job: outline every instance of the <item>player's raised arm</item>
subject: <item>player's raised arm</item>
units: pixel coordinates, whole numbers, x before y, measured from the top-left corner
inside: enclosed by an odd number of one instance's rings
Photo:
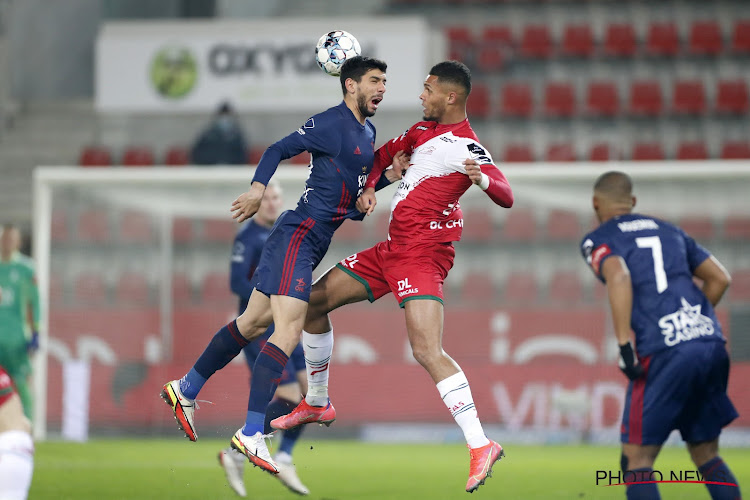
[[[512,207],[514,200],[512,190],[507,179],[501,171],[494,164],[478,164],[475,159],[469,158],[463,161],[467,174],[474,184],[478,185],[490,198],[495,203],[505,208]]]

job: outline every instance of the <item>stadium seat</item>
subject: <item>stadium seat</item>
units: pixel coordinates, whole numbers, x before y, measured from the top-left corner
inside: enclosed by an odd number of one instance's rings
[[[748,87],[746,81],[741,78],[736,80],[723,80],[719,81],[717,87],[716,108],[716,112],[724,114],[746,114],[749,108]]]
[[[193,220],[186,218],[178,217],[173,219],[172,228],[172,238],[175,243],[188,243],[192,241],[194,236],[193,225]]]
[[[175,273],[172,277],[172,298],[174,306],[185,306],[190,305],[193,301],[193,289],[188,276],[182,273]]]
[[[503,158],[503,162],[534,162],[534,155],[530,145],[526,144],[510,144],[505,147]]]
[[[101,274],[93,272],[86,272],[79,275],[75,278],[74,289],[74,296],[76,304],[87,305],[104,305],[107,301],[107,288],[105,283]]]
[[[155,232],[151,217],[145,213],[129,211],[123,214],[120,223],[119,233],[121,242],[128,243],[149,243],[154,241],[155,237]]]
[[[106,148],[102,146],[87,146],[82,149],[79,158],[79,165],[85,167],[110,166],[112,165],[112,156],[110,151]]]
[[[655,142],[646,142],[642,143],[636,143],[633,148],[632,156],[632,160],[637,161],[647,161],[664,160],[665,158],[664,152],[661,143]]]
[[[652,56],[662,56],[671,57],[677,55],[679,48],[679,38],[676,25],[672,22],[654,22],[649,25],[646,40],[646,53]]]
[[[681,143],[678,147],[676,155],[676,159],[681,160],[704,160],[708,159],[708,152],[705,143],[700,141],[690,141]]]
[[[705,113],[706,109],[706,101],[704,85],[700,80],[681,80],[674,82],[672,105],[672,112],[676,114],[684,114],[697,115]]]
[[[702,216],[683,217],[678,223],[679,227],[683,229],[687,234],[696,239],[705,241],[713,239],[716,233],[715,226],[711,218]]]
[[[743,269],[739,270],[735,270],[731,273],[732,279],[732,283],[729,289],[729,299],[733,302],[740,302],[747,304],[750,299],[750,269]]]
[[[233,220],[224,219],[204,220],[203,231],[203,240],[211,242],[217,242],[231,245],[240,226],[238,223]]]
[[[553,275],[548,285],[548,290],[547,297],[549,302],[553,303],[569,305],[584,302],[583,285],[577,272],[571,271],[556,271]]]
[[[482,33],[477,60],[477,64],[480,70],[487,72],[501,71],[508,53],[512,47],[513,43],[513,36],[510,28],[506,26],[485,26]]]
[[[140,273],[134,272],[126,272],[121,275],[115,287],[115,305],[122,305],[151,304],[152,298],[148,280],[146,276]]]
[[[462,234],[462,241],[473,242],[480,242],[485,243],[493,240],[495,233],[495,226],[490,216],[488,210],[484,208],[463,209],[463,216],[464,224]]]
[[[450,26],[445,28],[445,35],[448,41],[449,58],[467,63],[470,62],[470,57],[474,48],[474,38],[471,30],[469,26]]]
[[[611,117],[617,115],[619,111],[619,100],[618,89],[614,82],[608,81],[593,81],[588,83],[586,102],[586,113],[590,115]]]
[[[583,229],[576,214],[572,212],[555,209],[550,212],[545,223],[544,232],[545,238],[551,241],[579,241],[583,235]]]
[[[466,110],[469,118],[476,118],[485,119],[490,116],[492,108],[490,102],[490,93],[486,84],[481,83],[477,83],[472,85],[471,93],[466,103]]]
[[[524,305],[529,304],[533,305],[539,299],[539,290],[534,273],[529,273],[514,271],[508,277],[503,287],[503,295],[502,304],[513,304]]]
[[[513,209],[508,211],[503,227],[503,233],[502,241],[527,243],[535,240],[537,236],[536,221],[533,212],[528,209],[514,207]]]
[[[586,23],[587,24],[568,25],[564,28],[561,51],[564,56],[577,57],[589,57],[593,54],[594,46],[593,37],[590,24]]]
[[[231,305],[235,302],[236,298],[232,293],[230,287],[229,277],[227,273],[214,273],[207,273],[202,281],[201,288],[201,300],[206,303],[223,304]]]
[[[575,90],[572,84],[565,82],[549,82],[545,87],[544,110],[546,115],[550,117],[570,117],[575,114],[576,106]]]
[[[154,156],[153,152],[149,147],[128,147],[123,154],[122,161],[122,165],[129,167],[141,167],[152,166],[154,163]]]
[[[720,157],[723,159],[750,159],[750,143],[742,141],[727,141],[722,145]]]
[[[69,230],[68,225],[68,212],[65,210],[52,210],[51,227],[51,234],[50,236],[53,243],[64,243],[68,241]]]
[[[629,111],[632,115],[645,116],[656,116],[661,114],[662,110],[662,93],[660,85],[657,81],[645,80],[647,81],[635,81],[631,83],[630,90],[630,104]]]
[[[723,45],[721,29],[717,21],[710,20],[702,20],[693,22],[690,28],[689,42],[688,46],[690,54],[697,55],[717,55],[722,52]]]
[[[726,239],[735,240],[750,240],[750,217],[742,215],[728,215],[724,221],[724,235]]]
[[[610,144],[606,143],[597,143],[592,145],[589,154],[589,161],[610,161],[610,159],[614,159],[612,153]]]
[[[521,37],[520,48],[520,54],[524,57],[529,58],[546,59],[552,54],[552,42],[549,28],[545,25],[526,25],[523,29]]]
[[[187,148],[176,146],[172,147],[166,152],[164,160],[165,165],[172,166],[182,166],[190,164],[190,158],[189,151]]]
[[[750,20],[740,20],[734,24],[731,42],[731,50],[736,53],[749,54],[750,52]]]
[[[548,145],[545,156],[545,160],[549,162],[573,162],[577,160],[577,157],[574,144],[572,143],[555,143]]]
[[[251,147],[248,153],[248,164],[253,165],[257,165],[261,158],[267,147],[263,146],[264,147]]]
[[[606,26],[603,49],[606,56],[615,57],[630,57],[634,55],[636,50],[636,37],[634,28],[632,24],[620,23],[613,23]]]
[[[110,237],[110,226],[107,213],[104,211],[96,209],[91,209],[79,213],[77,228],[77,239],[82,242],[95,243],[104,243],[108,241]]]
[[[493,279],[487,272],[469,272],[464,278],[461,284],[460,300],[466,305],[479,306],[497,305],[496,288]]]
[[[508,82],[501,88],[501,115],[509,117],[514,117],[527,118],[531,116],[533,111],[533,103],[532,88],[528,83],[514,82]]]

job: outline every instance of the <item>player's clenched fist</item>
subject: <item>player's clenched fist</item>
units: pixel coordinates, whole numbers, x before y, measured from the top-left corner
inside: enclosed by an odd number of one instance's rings
[[[231,209],[233,213],[232,218],[237,220],[238,222],[242,222],[252,217],[258,211],[265,191],[265,185],[259,182],[253,182],[249,191],[240,195],[232,204]]]
[[[482,173],[480,167],[474,159],[469,158],[469,159],[464,160],[465,169],[467,176],[471,179],[474,184],[480,185],[482,178]]]
[[[377,203],[375,192],[374,188],[368,188],[361,195],[356,202],[356,208],[362,213],[366,213],[366,215],[370,215],[373,211]]]

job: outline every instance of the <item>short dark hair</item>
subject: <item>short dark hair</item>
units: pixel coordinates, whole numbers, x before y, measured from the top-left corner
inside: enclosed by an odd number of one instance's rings
[[[437,77],[439,82],[444,83],[449,83],[457,85],[463,88],[468,96],[471,91],[471,73],[468,67],[459,61],[451,60],[441,62],[436,64],[430,69],[429,74]]]
[[[377,69],[385,73],[387,69],[387,64],[381,60],[366,56],[355,56],[345,61],[341,67],[340,82],[343,94],[346,95],[346,88],[345,81],[350,78],[360,83],[362,77],[369,71],[373,69]]]
[[[609,171],[599,176],[594,185],[594,191],[602,193],[611,198],[617,199],[628,198],[632,195],[633,185],[632,180],[628,174],[618,171]]]

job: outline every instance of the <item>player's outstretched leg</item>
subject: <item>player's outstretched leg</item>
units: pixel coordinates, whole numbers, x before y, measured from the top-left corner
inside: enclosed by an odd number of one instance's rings
[[[244,466],[247,458],[241,453],[230,447],[221,450],[218,454],[218,460],[220,465],[224,469],[228,484],[235,493],[241,497],[246,497],[246,489],[244,483]]]
[[[296,472],[296,468],[292,462],[281,461],[279,455],[276,456],[276,461],[279,471],[276,477],[291,491],[300,495],[309,495],[309,490],[301,481]]]
[[[271,435],[265,435],[260,432],[256,432],[253,436],[248,436],[243,433],[241,427],[235,434],[231,441],[231,447],[236,450],[245,455],[252,464],[272,474],[278,474],[279,468],[271,456],[265,441]]]
[[[272,420],[270,424],[274,429],[285,430],[291,429],[303,424],[316,423],[323,425],[330,426],[336,419],[336,413],[335,409],[329,400],[326,406],[310,406],[304,398],[295,409],[290,413]]]
[[[471,460],[469,476],[466,487],[467,492],[472,493],[482,485],[483,485],[486,479],[491,476],[493,464],[504,456],[504,452],[501,446],[490,439],[490,443],[479,448],[469,448]]]
[[[197,433],[194,427],[194,423],[195,401],[187,398],[183,394],[180,389],[179,380],[174,380],[165,384],[162,389],[161,396],[172,409],[179,428],[185,432],[186,437],[192,441],[197,441]]]

